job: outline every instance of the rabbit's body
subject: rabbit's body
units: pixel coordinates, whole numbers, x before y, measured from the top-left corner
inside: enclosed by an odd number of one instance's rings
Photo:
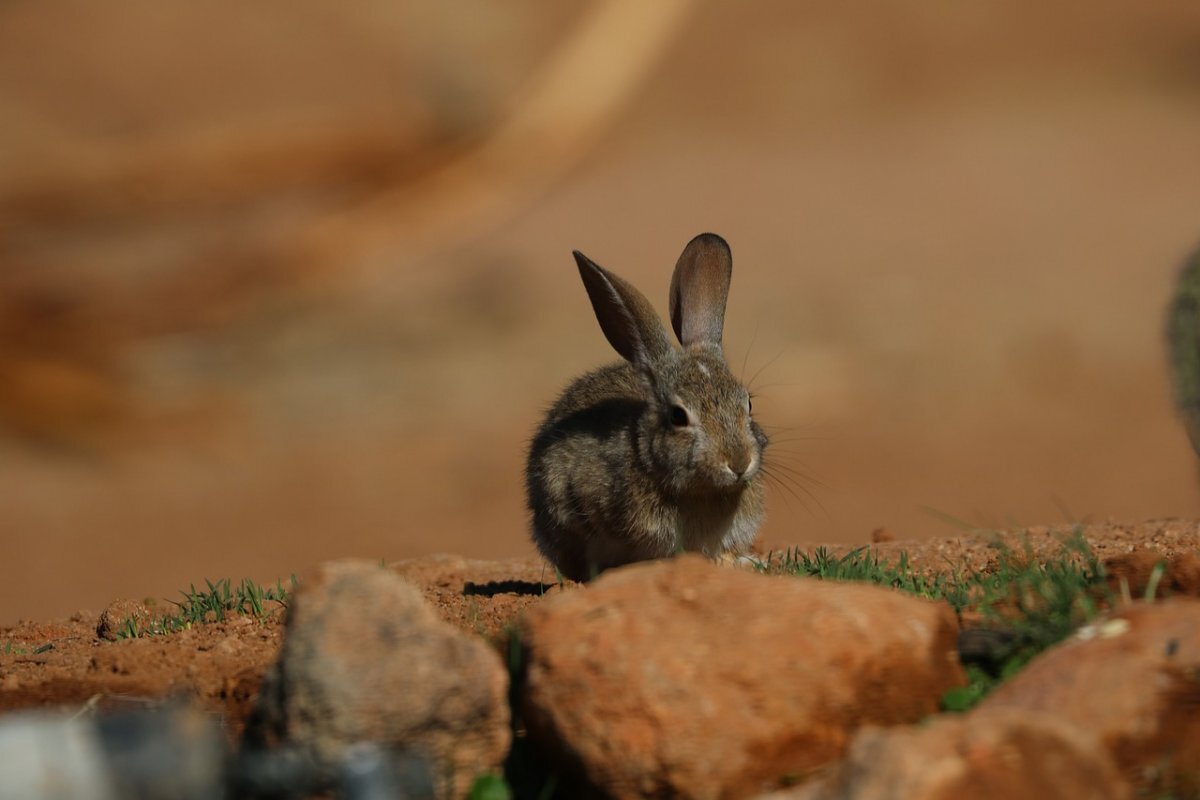
[[[628,360],[597,369],[572,382],[555,403],[532,441],[526,473],[528,498],[533,518],[533,537],[541,552],[567,577],[582,581],[609,567],[693,550],[711,556],[744,552],[756,535],[764,510],[760,469],[767,438],[750,416],[748,392],[730,372],[721,353],[720,335],[729,275],[728,247],[712,234],[695,238],[681,257],[672,286],[672,317],[684,348],[674,347],[649,303],[633,287],[576,253],[576,258],[601,325],[610,341]]]

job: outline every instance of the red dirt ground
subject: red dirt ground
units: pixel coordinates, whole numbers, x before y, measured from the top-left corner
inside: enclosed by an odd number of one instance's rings
[[[256,696],[262,674],[278,653],[283,631],[281,610],[260,621],[244,618],[201,625],[180,633],[106,642],[95,634],[99,613],[82,610],[65,621],[21,623],[0,629],[0,711],[25,708],[114,709],[151,705],[180,694],[221,716],[231,737],[237,736]],[[463,630],[500,642],[506,627],[528,607],[557,592],[581,590],[573,584],[557,585],[552,570],[539,560],[481,561],[446,555],[402,561],[391,566],[419,587],[444,619]],[[1169,567],[1159,590],[1200,596],[1200,524],[1173,520],[1087,526],[1084,537],[1118,584],[1122,577],[1131,596],[1139,596],[1155,564],[1165,560]],[[893,560],[905,551],[922,570],[987,569],[996,562],[995,535],[982,533],[953,538],[881,543],[872,547],[884,559]],[[1020,548],[1027,540],[1036,557],[1055,555],[1070,528],[1037,528],[1006,535],[1003,541]],[[832,545],[833,552],[847,552],[847,545]]]

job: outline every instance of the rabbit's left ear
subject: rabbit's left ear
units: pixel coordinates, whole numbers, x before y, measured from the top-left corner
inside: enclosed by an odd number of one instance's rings
[[[667,355],[673,347],[664,326],[648,300],[632,285],[601,267],[579,251],[573,251],[581,277],[599,323],[608,341],[621,356],[635,365],[646,367]]]
[[[731,278],[732,264],[731,250],[723,238],[713,233],[703,233],[691,240],[684,249],[676,265],[671,282],[669,304],[672,327],[680,343],[686,347],[698,344],[721,346],[724,316]]]

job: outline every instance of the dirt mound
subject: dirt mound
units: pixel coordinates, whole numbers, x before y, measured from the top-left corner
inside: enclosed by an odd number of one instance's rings
[[[225,718],[231,732],[237,732],[257,691],[263,673],[280,651],[282,610],[256,620],[246,616],[194,626],[176,633],[106,641],[96,632],[101,613],[80,611],[67,620],[52,622],[26,621],[0,629],[0,710],[58,706],[113,708],[152,704],[176,693],[189,696]],[[394,563],[391,568],[414,584],[443,618],[460,629],[501,644],[517,616],[546,596],[576,589],[572,582],[557,583],[552,569],[540,560],[481,561],[452,556],[433,556]],[[1200,550],[1200,524],[1175,520],[1129,524],[1113,524],[1080,528],[1092,549],[1118,575],[1133,560],[1153,571],[1152,561],[1169,565],[1158,589],[1193,594],[1197,589],[1175,565],[1191,566]],[[904,552],[916,568],[930,572],[984,570],[995,565],[997,534],[981,533],[962,537],[911,542],[890,542],[872,546],[882,559],[894,561]],[[1035,528],[1003,536],[1003,542],[1018,552],[1027,546],[1035,559],[1060,554],[1063,539],[1076,528]],[[1134,579],[1126,580],[1134,594],[1144,591],[1144,584]],[[835,544],[831,550],[843,553],[853,548]]]

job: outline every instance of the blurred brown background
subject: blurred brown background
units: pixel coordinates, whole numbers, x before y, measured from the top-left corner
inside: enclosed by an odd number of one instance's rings
[[[736,269],[726,328],[730,363],[755,383],[757,414],[776,436],[773,459],[810,479],[772,492],[768,541],[864,541],[881,525],[906,538],[955,532],[939,513],[979,526],[1200,514],[1195,459],[1170,407],[1160,322],[1177,264],[1200,239],[1200,6],[1192,0],[1076,4],[999,0],[954,4],[761,0],[734,4],[678,0],[363,2],[343,8],[308,0],[179,4],[45,0],[0,5],[0,624],[101,606],[116,596],[165,595],[207,576],[272,580],[332,556],[404,557],[443,550],[479,558],[529,554],[520,478],[524,444],[542,409],[571,376],[611,358],[568,255],[576,247],[640,285],[662,309],[673,259],[692,234],[717,230],[733,244]]]

